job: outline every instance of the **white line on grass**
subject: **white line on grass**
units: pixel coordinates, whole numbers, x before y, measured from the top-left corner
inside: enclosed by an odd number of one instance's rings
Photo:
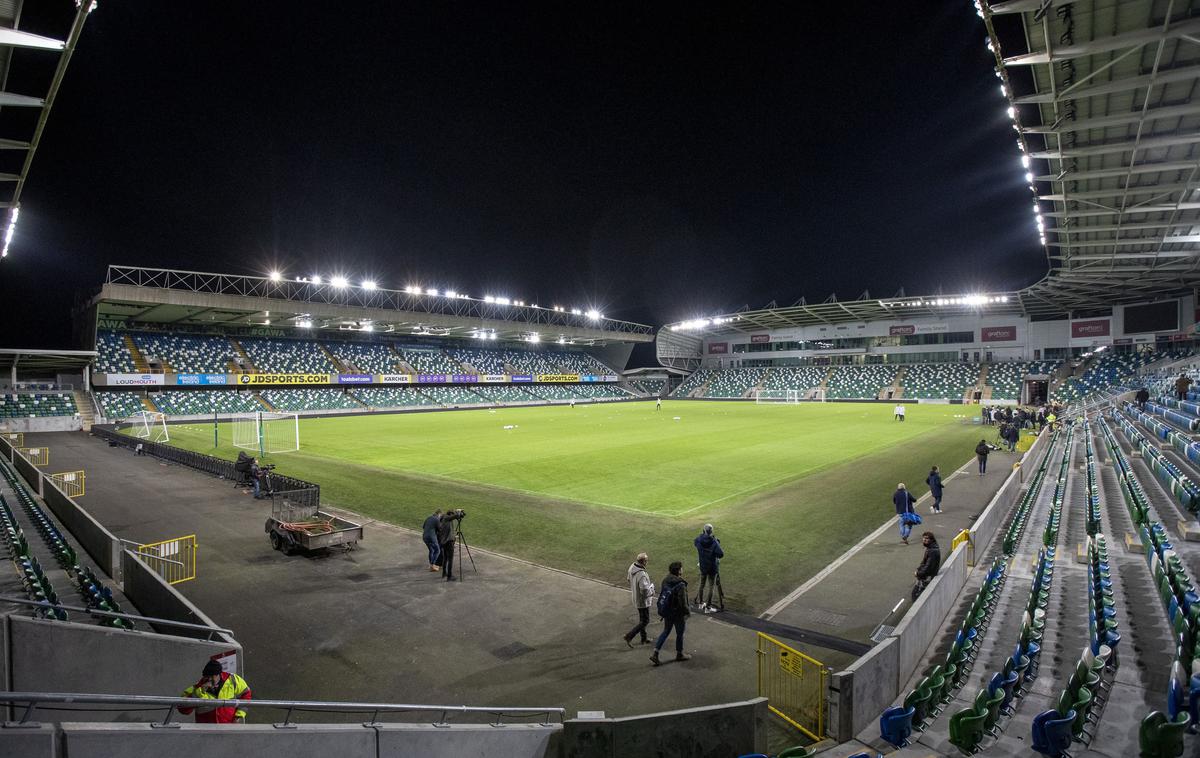
[[[897,523],[899,516],[894,516],[865,537],[849,550],[844,553],[819,572],[793,591],[760,614],[760,618],[769,620],[787,607],[802,595],[831,574],[838,568]],[[964,471],[974,462],[970,460],[946,478],[947,482]],[[931,497],[928,492],[917,500],[917,505]]]

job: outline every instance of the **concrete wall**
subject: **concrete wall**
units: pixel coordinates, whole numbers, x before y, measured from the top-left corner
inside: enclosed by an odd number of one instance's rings
[[[485,724],[467,724],[448,727],[429,724],[386,724],[377,726],[379,758],[432,758],[457,756],[500,756],[515,758],[541,758],[551,754],[550,744],[563,730],[563,725],[515,724],[496,726]]]
[[[898,674],[898,646],[894,637],[889,637],[858,659],[845,670],[833,674],[830,680],[829,717],[829,730],[832,736],[839,741],[850,740],[896,698]]]
[[[5,682],[7,691],[74,692],[178,696],[184,688],[198,680],[204,663],[213,655],[234,651],[237,655],[238,671],[242,670],[243,658],[239,644],[224,642],[207,642],[149,632],[116,630],[86,623],[81,619],[64,622],[9,615],[3,621],[8,645],[4,653],[12,668]],[[70,714],[70,719],[104,721],[154,718],[154,714],[116,711],[83,711]]]
[[[9,431],[16,432],[48,432],[77,431],[83,429],[82,420],[79,416],[57,416],[55,417],[11,418],[6,420],[5,424]]]
[[[756,752],[765,752],[767,745],[767,701],[764,697],[748,701],[617,719],[571,720],[564,723],[560,754],[561,758],[625,758],[629,756],[655,756],[659,758],[722,758]]]
[[[3,456],[5,460],[12,461],[13,455],[13,446],[6,438],[0,437],[0,456]]]
[[[144,561],[129,550],[123,550],[121,556],[124,594],[136,605],[142,615],[174,621],[211,626],[217,626],[214,622],[168,583]],[[161,626],[156,630],[164,633],[206,639],[209,634],[196,630],[190,630],[169,626]],[[223,637],[229,644],[234,641]]]
[[[42,477],[43,486],[42,491],[43,500],[58,520],[93,560],[99,569],[103,571],[111,578],[119,581],[121,566],[120,561],[121,545],[120,540],[63,492],[48,478]]]
[[[35,494],[41,495],[41,486],[42,477],[41,472],[26,459],[22,456],[14,451],[12,459],[13,464],[17,471],[28,484]]]
[[[16,726],[6,724],[0,727],[0,756],[7,758],[57,758],[61,754],[58,748],[59,740],[56,729],[53,725],[43,724]]]

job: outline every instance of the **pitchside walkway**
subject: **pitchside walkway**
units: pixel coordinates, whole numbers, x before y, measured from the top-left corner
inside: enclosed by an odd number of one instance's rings
[[[762,617],[771,621],[860,642],[868,642],[870,634],[900,599],[905,603],[888,622],[894,624],[910,603],[913,573],[924,557],[919,535],[926,530],[935,532],[944,560],[950,555],[953,536],[970,526],[999,490],[1019,456],[994,450],[989,457],[987,474],[980,478],[974,458],[957,471],[950,473],[943,470],[945,490],[942,504],[943,514],[930,513],[931,500],[928,493],[919,499],[917,509],[925,522],[914,528],[909,545],[901,544],[897,519],[891,500],[893,490],[879,493],[881,519],[892,513],[889,520],[829,567],[766,611]],[[924,488],[928,467],[915,466],[907,485],[912,489]],[[990,439],[995,436],[994,430],[982,426],[981,436]]]

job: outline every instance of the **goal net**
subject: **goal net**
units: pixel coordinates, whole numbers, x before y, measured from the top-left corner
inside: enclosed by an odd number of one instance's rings
[[[142,410],[134,413],[125,420],[129,423],[135,437],[157,443],[169,442],[169,435],[165,421],[165,413]]]
[[[797,403],[800,401],[801,391],[794,389],[774,390],[764,389],[760,389],[755,392],[756,404],[775,403]]]
[[[235,447],[257,451],[262,454],[289,452],[299,450],[298,417],[295,413],[256,412],[235,414],[232,423],[233,443]]]

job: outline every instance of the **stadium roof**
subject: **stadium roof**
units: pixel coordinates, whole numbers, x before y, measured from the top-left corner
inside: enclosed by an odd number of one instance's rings
[[[553,342],[561,339],[577,344],[652,342],[655,330],[650,326],[609,318],[601,314],[475,298],[459,294],[393,290],[339,282],[233,275],[110,265],[106,282],[90,304],[99,319],[129,322],[130,326],[186,325],[196,327],[273,326],[296,329],[299,336],[307,329],[383,333],[399,336],[430,336],[470,338],[480,334],[495,334],[496,340]]]
[[[25,349],[0,349],[0,376],[15,369],[22,371],[52,371],[57,372],[80,371],[94,360],[98,353],[94,351]]]
[[[1029,171],[1032,210],[1040,215],[1050,271],[1044,279],[1019,294],[1028,313],[1049,313],[1151,299],[1200,286],[1200,105],[1200,21],[1193,3],[1168,0],[1008,0],[1000,3],[977,0],[976,6],[987,28],[989,49],[995,54],[998,83],[1009,101],[1020,153],[1014,153],[1014,171]]]
[[[0,135],[0,152],[5,156],[0,173],[0,184],[11,187],[11,194],[1,192],[0,208],[7,209],[0,257],[6,256],[17,219],[21,195],[53,104],[88,15],[96,7],[95,0],[76,0],[77,13],[64,41],[18,30],[24,0],[0,0],[0,108],[36,111],[37,115],[31,135]],[[8,91],[9,73],[13,64],[13,54],[17,49],[34,51],[57,57],[57,65],[44,93],[17,93]]]

